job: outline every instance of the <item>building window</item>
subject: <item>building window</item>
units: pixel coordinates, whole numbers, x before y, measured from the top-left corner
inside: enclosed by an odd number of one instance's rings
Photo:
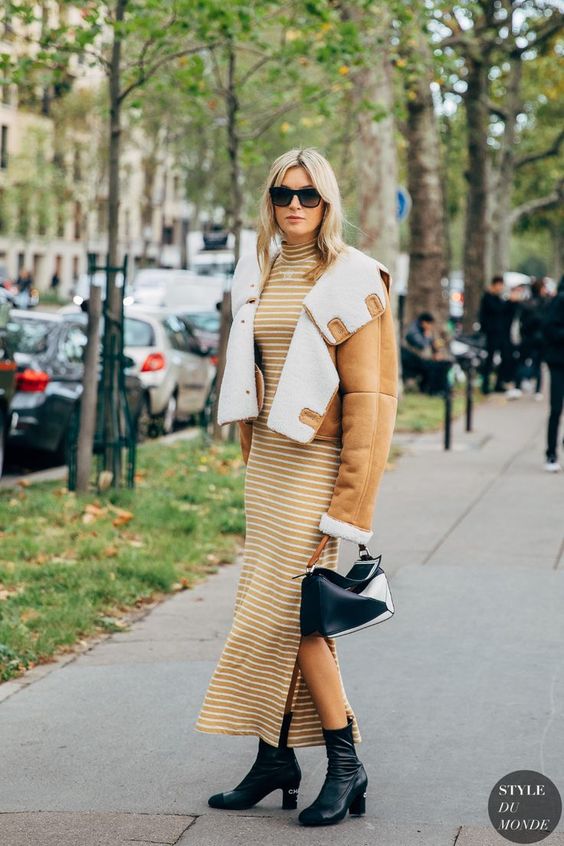
[[[6,169],[8,165],[8,126],[2,124],[0,131],[0,169]]]
[[[57,205],[56,212],[56,233],[58,238],[64,238],[65,234],[66,214],[66,205],[62,202]]]
[[[107,203],[105,199],[98,199],[96,203],[97,209],[97,225],[98,235],[105,232],[108,226]]]
[[[162,245],[172,245],[174,242],[174,227],[171,225],[163,225],[162,230]]]
[[[79,146],[74,149],[73,162],[73,180],[76,182],[80,182],[82,178],[81,161],[81,151]]]
[[[8,79],[4,78],[0,83],[1,87],[1,99],[3,104],[8,106],[11,105],[11,85]]]
[[[80,202],[74,202],[74,217],[73,221],[74,227],[74,240],[81,240],[82,220],[82,211]]]

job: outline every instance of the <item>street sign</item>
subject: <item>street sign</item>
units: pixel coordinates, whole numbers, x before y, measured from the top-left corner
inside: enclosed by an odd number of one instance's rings
[[[412,203],[411,197],[407,189],[403,186],[398,186],[396,193],[396,219],[400,222],[406,219],[411,209]]]

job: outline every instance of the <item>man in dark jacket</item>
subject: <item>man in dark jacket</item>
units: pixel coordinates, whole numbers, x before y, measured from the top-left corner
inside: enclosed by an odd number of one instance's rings
[[[557,454],[558,433],[563,404],[564,390],[564,274],[560,280],[556,295],[544,310],[543,319],[544,340],[543,357],[549,367],[550,375],[550,410],[547,429],[546,470],[552,472],[561,470]]]
[[[516,389],[520,389],[523,380],[529,374],[536,382],[536,399],[542,399],[542,366],[543,330],[542,323],[543,311],[550,299],[546,285],[542,279],[536,279],[531,286],[531,296],[521,304],[519,317],[521,342],[519,350],[519,363],[515,383]]]
[[[504,282],[503,277],[498,275],[493,277],[489,287],[482,296],[478,317],[481,329],[486,338],[487,359],[485,360],[482,375],[482,392],[487,395],[490,391],[490,374],[493,367],[494,353],[499,352],[501,361],[497,371],[494,391],[503,393],[505,383],[510,381],[513,368],[513,353],[510,336],[511,323],[517,306],[517,296],[516,292],[511,292],[508,300],[503,299]]]
[[[420,390],[430,395],[444,395],[447,388],[446,377],[452,363],[445,357],[439,341],[434,334],[435,318],[430,312],[422,312],[409,325],[406,331],[404,344],[401,349],[402,359],[402,366],[405,372],[421,376],[420,385]]]

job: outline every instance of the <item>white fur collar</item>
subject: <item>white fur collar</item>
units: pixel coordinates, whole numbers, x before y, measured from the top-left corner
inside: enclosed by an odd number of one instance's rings
[[[267,427],[297,441],[307,443],[315,436],[316,427],[312,420],[317,415],[323,415],[339,384],[339,376],[326,345],[340,343],[386,309],[385,286],[389,288],[390,276],[383,264],[349,245],[332,267],[317,280],[307,293],[291,339],[267,420]],[[258,416],[259,409],[256,385],[254,337],[254,317],[260,301],[260,271],[255,253],[240,257],[233,279],[231,292],[233,320],[226,351],[226,361],[219,395],[217,420],[220,425],[239,420],[252,420]],[[303,415],[306,409],[310,418]]]
[[[384,311],[386,304],[384,285],[389,286],[390,277],[387,268],[375,259],[347,244],[347,249],[340,255],[332,267],[317,280],[303,299],[304,308],[328,343],[335,344],[352,334],[371,319]],[[256,253],[243,255],[237,265],[232,284],[232,314],[236,314],[240,307],[251,299],[260,298],[259,284],[260,272]]]

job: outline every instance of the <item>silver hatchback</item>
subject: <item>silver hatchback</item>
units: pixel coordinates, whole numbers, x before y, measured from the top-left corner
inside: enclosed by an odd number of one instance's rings
[[[147,412],[165,433],[170,433],[177,422],[186,422],[195,415],[205,412],[212,398],[216,372],[215,361],[176,313],[175,309],[154,308],[133,305],[125,307],[124,335],[125,354],[135,361],[136,369],[147,391],[149,405]]]

